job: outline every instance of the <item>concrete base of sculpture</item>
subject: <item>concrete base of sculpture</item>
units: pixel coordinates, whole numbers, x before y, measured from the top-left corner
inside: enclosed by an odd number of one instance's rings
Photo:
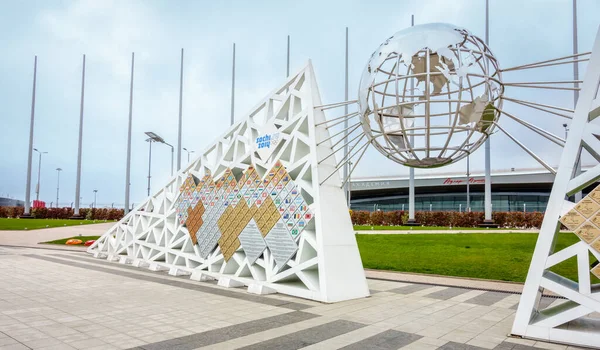
[[[172,276],[179,276],[190,275],[192,274],[188,271],[183,270],[175,267],[171,267],[169,270],[168,274]]]
[[[218,285],[224,287],[228,288],[232,288],[243,287],[244,285],[243,283],[227,277],[220,277],[218,281]]]
[[[264,295],[269,294],[273,294],[277,293],[277,291],[271,288],[258,284],[250,284],[248,287],[248,292],[253,294]]]

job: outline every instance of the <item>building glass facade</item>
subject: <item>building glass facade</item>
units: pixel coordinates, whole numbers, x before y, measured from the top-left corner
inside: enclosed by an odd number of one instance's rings
[[[492,194],[492,207],[493,211],[512,212],[510,211],[544,212],[548,203],[549,193],[520,193],[510,192]],[[467,203],[466,194],[446,193],[439,193],[437,194],[417,194],[415,197],[415,211],[467,211]],[[351,200],[351,209],[372,211],[377,210],[387,211],[400,210],[408,210],[408,196],[404,195],[398,196],[365,199]],[[475,192],[470,194],[470,201],[471,211],[484,211],[484,193]]]

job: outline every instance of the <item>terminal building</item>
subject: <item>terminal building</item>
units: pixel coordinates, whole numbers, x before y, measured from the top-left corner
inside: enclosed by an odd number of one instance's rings
[[[467,181],[469,181],[470,211],[484,211],[484,173],[473,174],[467,179],[466,175],[457,173],[446,173],[448,174],[415,175],[415,211],[467,211]],[[544,169],[529,169],[517,170],[512,169],[505,171],[494,171],[491,176],[492,182],[492,211],[511,211],[544,212],[547,205],[555,176]],[[409,176],[389,177],[351,178],[351,209],[373,211],[408,210],[409,184]],[[595,184],[583,190],[584,195],[593,189]]]
[[[0,197],[0,206],[17,206],[22,207],[24,206],[24,202],[20,200],[14,199],[12,198]]]

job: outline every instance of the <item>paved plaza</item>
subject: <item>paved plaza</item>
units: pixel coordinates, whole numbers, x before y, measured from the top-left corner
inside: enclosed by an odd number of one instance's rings
[[[521,350],[538,348],[545,349],[568,349],[564,346],[508,337],[519,298],[515,293],[373,279],[368,279],[372,297],[333,304],[326,304],[280,295],[259,296],[247,293],[244,288],[223,289],[212,282],[195,282],[186,277],[179,277],[96,259],[83,252],[59,251],[52,249],[5,247],[0,247],[0,349],[300,349],[478,349]],[[541,302],[546,305],[563,301],[546,296]]]

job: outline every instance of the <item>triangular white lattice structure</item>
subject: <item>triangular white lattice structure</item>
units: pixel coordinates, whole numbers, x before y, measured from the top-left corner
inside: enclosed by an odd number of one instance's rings
[[[512,333],[525,337],[585,346],[600,347],[600,319],[596,317],[585,317],[593,313],[600,313],[600,284],[592,285],[590,271],[590,252],[600,261],[600,210],[600,188],[595,189],[591,194],[576,205],[565,200],[565,196],[573,194],[594,183],[600,179],[600,69],[600,30],[597,35],[572,121],[567,141],[563,151],[553,187],[513,327]],[[558,252],[554,252],[554,243],[560,228],[560,221],[573,230],[582,240]],[[550,270],[554,266],[572,257],[576,257],[577,263],[578,281],[573,281]],[[574,176],[578,156],[584,150],[598,161],[598,165],[577,176]],[[544,310],[539,309],[540,295],[545,289],[566,299],[557,301]],[[592,271],[600,278],[600,266],[595,266]]]
[[[246,285],[250,292],[259,293],[277,292],[325,302],[332,302],[369,296],[369,292],[339,176],[333,176],[320,184],[335,168],[335,157],[328,157],[332,150],[323,110],[313,107],[322,105],[311,62],[307,66],[263,100],[241,121],[230,128],[198,158],[181,171],[162,188],[126,216],[87,250],[97,257],[145,266],[155,270],[168,269],[170,274],[190,274],[193,280],[218,279],[220,285],[230,287]],[[254,232],[232,237],[233,227],[244,226],[234,219],[217,221],[224,211],[210,211],[212,197],[205,200],[206,210],[197,213],[195,225],[202,226],[196,235],[184,225],[189,204],[184,200],[186,182],[207,178],[212,183],[229,177],[232,187],[241,193],[242,185],[236,187],[235,181],[244,182],[249,171],[256,173],[256,182],[266,196],[271,193],[263,189],[262,180],[274,175],[273,170],[282,165],[290,178],[289,193],[299,194],[296,199],[306,211],[297,211],[291,217],[301,217],[296,221],[280,222],[279,228],[301,227],[301,231],[278,231],[278,235],[262,232],[268,248],[253,247],[247,256],[243,246],[252,238],[263,244],[256,227],[266,227],[265,223],[253,222]],[[225,192],[221,192],[216,205],[235,207],[227,199]],[[273,189],[272,195],[276,202],[293,202],[291,197],[277,197],[277,190]],[[271,149],[265,153],[263,140],[278,139],[270,145]],[[248,208],[256,204],[251,192],[247,192]],[[206,194],[194,183],[198,196]],[[203,240],[206,234],[213,234],[217,237]],[[280,257],[286,254],[292,258],[285,261]],[[279,207],[283,217],[286,208]],[[204,245],[195,244],[196,239]]]

